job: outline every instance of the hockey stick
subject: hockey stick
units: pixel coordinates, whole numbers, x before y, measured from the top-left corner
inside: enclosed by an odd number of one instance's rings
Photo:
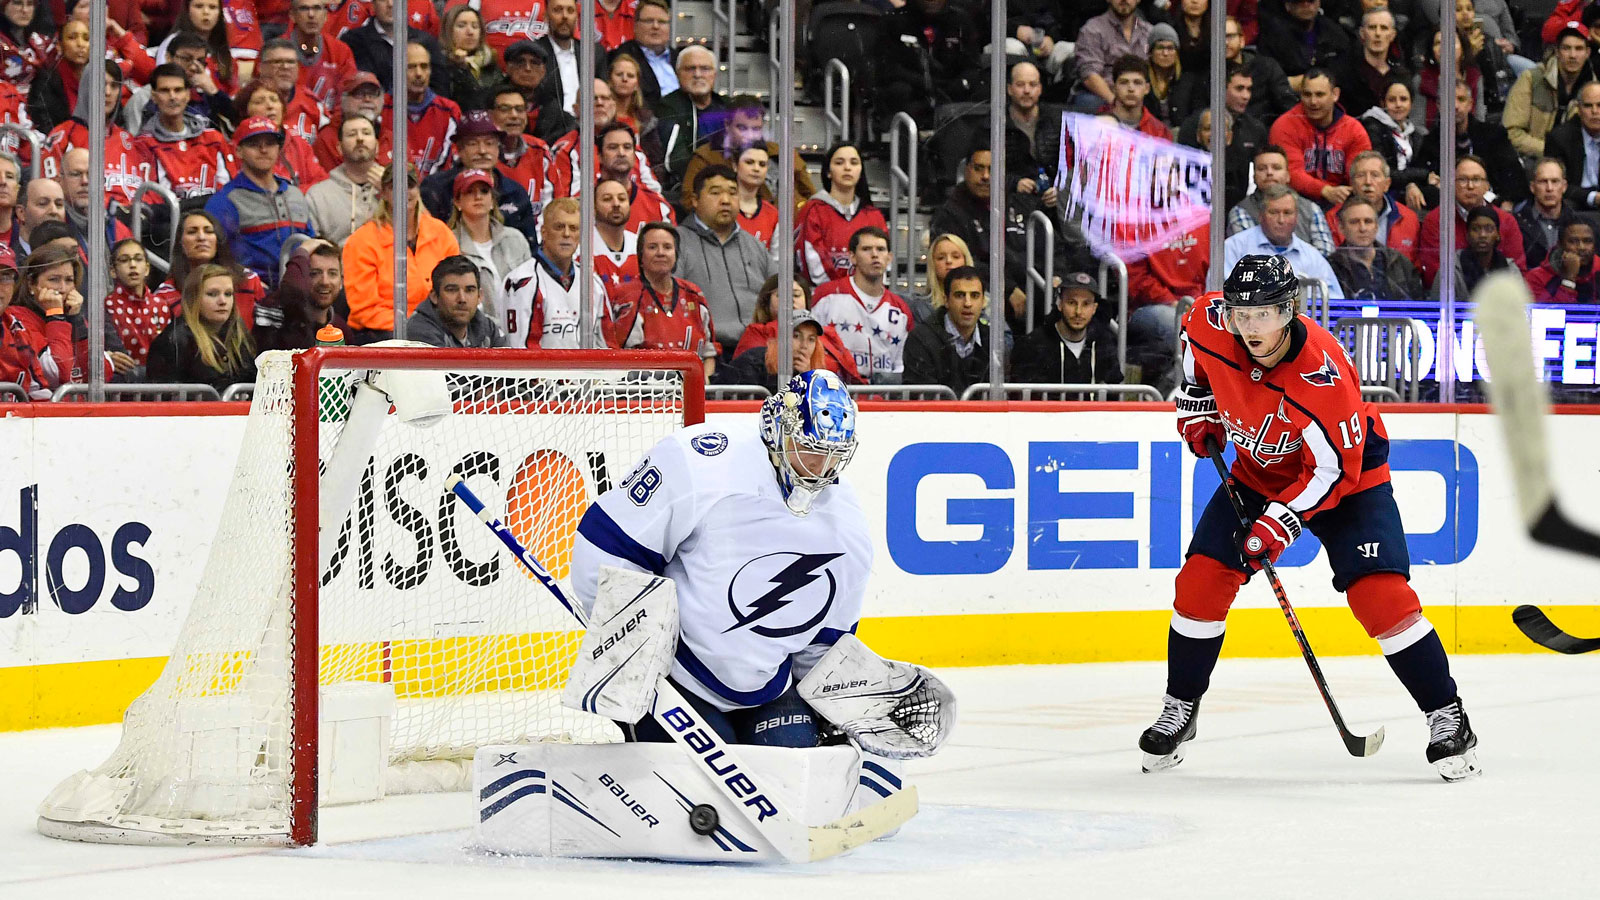
[[[1382,746],[1385,736],[1383,726],[1367,737],[1356,735],[1346,726],[1300,623],[1271,561],[1262,557],[1261,565],[1322,697],[1332,717],[1347,750],[1352,756],[1365,757],[1374,755]],[[1229,480],[1227,468],[1223,460],[1221,450],[1213,439],[1207,438],[1207,447],[1222,483],[1222,487],[1229,499],[1243,527],[1247,530],[1253,525]]]
[[[1491,376],[1487,389],[1504,438],[1519,508],[1530,537],[1536,542],[1593,557],[1600,557],[1600,536],[1571,522],[1560,509],[1550,481],[1546,423],[1548,395],[1538,379],[1531,347],[1527,307],[1531,294],[1523,279],[1507,275],[1485,278],[1473,296],[1476,323],[1483,340]],[[1584,653],[1600,648],[1600,638],[1582,639],[1565,633],[1535,606],[1521,605],[1513,611],[1512,620],[1529,639],[1542,646],[1564,653]]]
[[[1546,422],[1548,395],[1536,376],[1526,307],[1532,295],[1523,280],[1506,273],[1485,278],[1474,293],[1475,321],[1483,340],[1491,377],[1488,383],[1489,396],[1504,436],[1519,508],[1531,538],[1537,542],[1594,557],[1600,558],[1600,536],[1569,521],[1558,506],[1549,477]]]
[[[1541,646],[1565,654],[1581,654],[1600,649],[1600,638],[1580,638],[1566,632],[1552,622],[1542,610],[1532,605],[1520,605],[1513,610],[1512,617],[1514,623],[1528,638]]]
[[[807,826],[794,817],[762,778],[749,768],[712,728],[700,722],[700,715],[668,680],[661,679],[651,715],[691,759],[704,763],[708,770],[702,773],[789,862],[819,861],[873,841],[908,821],[919,810],[916,787],[908,784],[880,802],[820,826]],[[445,484],[501,541],[532,575],[587,629],[590,625],[582,606],[572,602],[545,568],[508,528],[485,507],[459,475],[450,475]]]

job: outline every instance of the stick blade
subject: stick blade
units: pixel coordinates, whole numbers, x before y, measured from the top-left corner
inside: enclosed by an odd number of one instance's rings
[[[812,826],[808,829],[810,860],[814,862],[829,858],[871,842],[901,826],[919,811],[919,799],[915,786],[909,784],[882,802],[859,810],[821,826]]]
[[[1542,610],[1532,605],[1520,605],[1513,610],[1512,620],[1522,633],[1535,643],[1548,649],[1565,654],[1583,654],[1600,648],[1600,638],[1581,638],[1568,634],[1552,622]]]
[[[1535,369],[1527,310],[1532,295],[1521,276],[1503,272],[1485,278],[1471,297],[1475,306],[1474,320],[1482,336],[1489,369],[1488,392],[1505,440],[1518,502],[1525,524],[1531,528],[1550,505],[1553,496],[1549,478],[1545,420],[1549,405],[1548,394]]]
[[[1351,756],[1362,757],[1370,757],[1376,754],[1383,745],[1385,738],[1385,729],[1381,726],[1372,734],[1364,737],[1347,732],[1342,735],[1346,747]]]

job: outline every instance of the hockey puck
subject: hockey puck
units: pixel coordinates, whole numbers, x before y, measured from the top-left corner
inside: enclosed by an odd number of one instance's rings
[[[689,823],[692,830],[696,833],[703,836],[709,836],[717,830],[719,823],[719,814],[713,806],[706,804],[700,804],[693,807],[689,815]]]

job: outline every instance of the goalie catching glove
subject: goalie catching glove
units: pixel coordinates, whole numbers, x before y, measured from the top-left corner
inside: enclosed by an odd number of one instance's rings
[[[846,634],[825,654],[799,684],[799,694],[815,712],[839,728],[865,752],[892,759],[927,757],[936,753],[952,729],[956,715],[956,698],[943,682],[922,666],[880,658],[852,634]]]

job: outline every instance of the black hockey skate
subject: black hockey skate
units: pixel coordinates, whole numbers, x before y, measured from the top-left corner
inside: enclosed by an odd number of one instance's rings
[[[1445,706],[1426,714],[1430,730],[1429,743],[1426,752],[1427,758],[1446,782],[1460,781],[1479,774],[1481,770],[1473,750],[1479,741],[1472,730],[1459,696]]]
[[[1189,701],[1180,700],[1169,695],[1163,695],[1163,710],[1155,723],[1143,732],[1139,741],[1139,746],[1144,755],[1141,767],[1145,773],[1174,767],[1184,759],[1185,751],[1183,744],[1195,737],[1199,700]]]

